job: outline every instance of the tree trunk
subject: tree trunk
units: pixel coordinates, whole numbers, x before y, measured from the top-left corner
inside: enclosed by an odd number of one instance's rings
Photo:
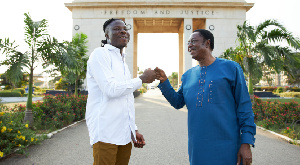
[[[253,86],[251,74],[249,72],[248,81],[248,93],[249,91],[250,98],[252,102],[253,103],[254,103],[254,99]]]
[[[250,95],[253,95],[253,85],[252,81],[251,74],[249,74],[248,81],[249,85],[248,83],[248,90]]]
[[[11,83],[11,91],[12,93],[14,88],[15,88],[13,83]]]
[[[75,83],[75,87],[74,96],[77,97],[78,95],[78,90],[77,83],[78,85],[78,80],[76,79]]]
[[[29,86],[28,91],[28,95],[26,108],[24,120],[25,124],[27,121],[29,125],[29,127],[32,127],[33,123],[33,119],[32,106],[32,97],[33,81],[33,68],[30,68]]]

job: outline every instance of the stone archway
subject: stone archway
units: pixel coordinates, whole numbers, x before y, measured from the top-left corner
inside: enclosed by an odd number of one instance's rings
[[[130,32],[132,38],[126,49],[127,56],[126,60],[133,77],[137,77],[137,33],[178,33],[179,39],[179,80],[184,72],[193,66],[192,59],[187,50],[187,42],[192,31],[200,28],[209,30],[215,35],[215,48],[212,54],[217,57],[221,55],[224,50],[232,46],[236,45],[236,26],[242,24],[246,18],[246,13],[254,4],[248,3],[244,0],[187,0],[183,2],[182,0],[151,0],[147,1],[141,0],[75,0],[71,3],[66,3],[65,6],[72,12],[73,22],[73,34],[80,32],[87,34],[89,42],[89,54],[97,47],[99,47],[101,40],[105,38],[102,29],[103,24],[107,19],[114,18],[120,18],[132,26]]]
[[[134,49],[133,54],[133,77],[136,77],[137,69],[137,48],[138,38],[137,40],[138,33],[178,33],[178,37],[179,59],[179,80],[181,80],[181,75],[192,66],[190,56],[186,57],[187,59],[184,58],[184,54],[188,52],[184,52],[185,45],[187,38],[185,38],[184,33],[184,19],[182,18],[136,18],[133,20],[134,28],[134,41],[133,45]],[[205,27],[205,19],[201,18],[197,18],[192,20],[193,27],[188,25],[185,26],[187,26],[186,30],[191,31],[195,30],[196,29],[204,29]],[[188,36],[186,35],[186,37],[190,37]]]

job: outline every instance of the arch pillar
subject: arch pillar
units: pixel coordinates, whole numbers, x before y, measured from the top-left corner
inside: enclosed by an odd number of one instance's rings
[[[133,70],[132,74],[133,78],[136,78],[138,74],[137,58],[138,58],[137,52],[138,48],[138,26],[137,26],[135,21],[133,21],[133,29],[134,33],[132,34],[134,34],[133,41],[134,45],[133,56]]]
[[[130,24],[131,25],[131,29],[129,30],[130,36],[130,40],[125,49],[126,55],[126,62],[128,66],[129,70],[132,75],[132,79],[133,78],[135,74],[135,78],[136,76],[136,70],[134,73],[134,67],[138,66],[137,65],[136,58],[136,51],[133,50],[135,50],[137,46],[135,45],[136,41],[136,34],[134,32],[134,23],[133,18],[125,18],[125,20],[126,24]]]
[[[193,19],[191,18],[185,18],[184,21],[184,28],[183,26],[184,32],[184,38],[183,36],[184,40],[183,42],[184,58],[184,68],[183,66],[184,72],[185,72],[192,67],[192,58],[189,52],[188,53],[188,48],[187,43],[191,34],[192,34],[193,30]]]
[[[179,44],[179,66],[178,81],[178,85],[182,84],[181,83],[181,78],[184,72],[185,72],[192,67],[192,59],[190,53],[188,52],[188,48],[187,43],[189,38],[193,31],[193,19],[189,18],[185,18],[181,23],[178,30]]]
[[[179,44],[179,65],[178,82],[178,86],[179,84],[179,87],[182,82],[181,83],[181,78],[184,72],[184,65],[185,67],[184,62],[184,21],[182,21],[179,27],[178,34],[179,40],[178,38]]]

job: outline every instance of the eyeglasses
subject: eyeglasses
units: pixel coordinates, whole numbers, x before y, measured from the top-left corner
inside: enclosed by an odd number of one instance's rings
[[[200,40],[190,40],[192,41],[188,41],[187,45],[191,45],[189,44],[194,45],[195,45],[196,42]]]

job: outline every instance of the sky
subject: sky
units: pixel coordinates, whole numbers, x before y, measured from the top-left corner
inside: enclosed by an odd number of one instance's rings
[[[24,41],[24,13],[29,13],[34,21],[38,21],[44,19],[48,20],[48,33],[60,41],[67,40],[71,41],[72,35],[72,13],[65,7],[64,3],[70,3],[74,0],[0,0],[0,38],[3,39],[9,37],[11,41],[14,39],[19,46],[19,51],[26,51],[26,45]],[[153,68],[157,66],[164,69],[167,75],[169,75],[173,72],[178,72],[178,49],[175,48],[178,44],[178,34],[139,34],[138,43],[138,65],[141,71],[142,70],[149,67]],[[276,19],[286,27],[290,31],[300,39],[300,22],[298,16],[300,16],[300,12],[299,8],[300,4],[300,0],[245,0],[250,3],[255,3],[254,7],[247,12],[246,17],[250,24],[255,26],[267,19]],[[0,66],[0,73],[5,72],[5,67]],[[41,68],[36,68],[35,73],[41,72]],[[0,60],[4,58],[4,55],[0,54]],[[165,38],[162,40],[156,38],[158,38]],[[151,49],[151,47],[155,47],[155,49]],[[167,64],[166,61],[170,61]]]

